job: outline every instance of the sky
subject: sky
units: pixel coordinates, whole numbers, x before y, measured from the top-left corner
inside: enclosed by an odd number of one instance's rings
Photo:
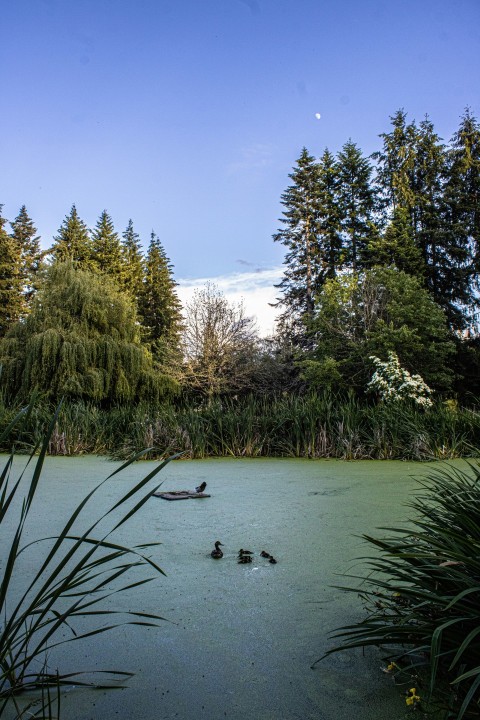
[[[173,265],[181,300],[189,299],[194,287],[211,280],[233,301],[243,296],[247,312],[256,314],[262,331],[273,329],[274,309],[268,306],[279,293],[272,287],[281,278],[284,248],[271,239],[280,226],[282,192],[289,186],[289,175],[304,146],[316,157],[327,147],[335,154],[350,138],[368,155],[380,147],[379,133],[389,130],[389,116],[402,107],[411,121],[429,115],[439,135],[449,141],[466,106],[480,117],[480,0],[127,0],[18,0],[2,3],[0,18],[1,157],[0,196],[4,216],[12,220],[24,203],[47,249],[74,202],[81,218],[92,228],[105,208],[121,234],[131,218],[146,248],[152,229],[158,234]]]

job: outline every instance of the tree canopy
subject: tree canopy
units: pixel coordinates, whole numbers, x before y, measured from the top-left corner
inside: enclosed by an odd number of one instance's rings
[[[131,402],[141,399],[157,400],[176,392],[175,381],[155,370],[151,354],[141,343],[135,309],[127,297],[108,278],[77,268],[70,262],[54,263],[50,269],[28,316],[14,325],[0,343],[0,363],[3,367],[2,381],[9,395],[24,398],[37,390],[48,398],[57,399],[61,397],[82,398],[105,404],[117,402]]]

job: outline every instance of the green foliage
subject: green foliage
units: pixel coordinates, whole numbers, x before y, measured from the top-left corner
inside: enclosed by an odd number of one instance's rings
[[[139,313],[142,320],[144,339],[150,346],[155,359],[163,366],[171,368],[180,361],[180,334],[182,326],[181,313],[181,306],[175,290],[175,282],[172,276],[172,266],[158,237],[152,232],[146,260],[146,268],[144,281],[139,300]]]
[[[42,260],[43,254],[40,247],[39,238],[36,234],[37,230],[27,212],[25,205],[23,205],[14,221],[11,222],[12,232],[12,238],[20,250],[20,272],[22,284],[22,294],[25,304],[26,310],[30,306],[33,296],[39,285],[39,275],[42,264]]]
[[[150,458],[157,457],[167,447],[173,452],[186,451],[186,456],[193,458],[220,456],[254,457],[263,456],[357,459],[424,459],[475,456],[480,452],[480,416],[478,411],[440,402],[421,413],[409,403],[396,403],[394,407],[382,403],[375,405],[361,403],[355,396],[329,391],[299,397],[288,393],[274,397],[257,394],[211,400],[195,406],[191,404],[154,404],[142,402],[130,407],[121,405],[102,410],[91,402],[64,402],[49,443],[48,454],[71,455],[90,453],[126,458],[148,446],[156,448],[149,453]],[[35,406],[23,428],[13,436],[18,450],[33,448],[42,438],[51,416],[52,406],[42,403]],[[14,409],[0,404],[0,430],[8,425],[14,415]]]
[[[0,610],[2,621],[0,632],[0,716],[7,709],[14,709],[16,718],[50,718],[59,700],[52,697],[51,688],[59,692],[62,685],[109,687],[106,683],[85,682],[82,672],[63,674],[49,668],[49,652],[57,646],[109,631],[126,624],[141,626],[158,626],[161,616],[137,610],[121,611],[105,605],[113,596],[150,582],[164,572],[144,551],[158,543],[130,547],[117,543],[114,533],[139,511],[158,488],[152,482],[155,477],[172,458],[165,460],[124,495],[120,495],[105,512],[95,515],[91,508],[101,487],[130,464],[126,463],[112,473],[85,496],[66,521],[58,535],[27,541],[28,519],[35,511],[35,502],[47,450],[57,417],[56,413],[42,441],[38,457],[35,461],[32,454],[18,480],[12,477],[13,454],[9,456],[0,477],[0,533],[5,560],[0,577]],[[37,567],[27,581],[23,583],[22,559],[34,551]],[[20,703],[18,696],[26,692],[41,689],[40,708],[36,697],[31,703]],[[16,417],[0,439],[4,440],[14,425],[24,420],[32,410],[31,406]],[[129,677],[132,673],[111,670],[99,672],[113,679]],[[95,625],[87,629],[77,622],[86,619]],[[26,471],[32,462],[33,468],[30,479]]]
[[[138,234],[134,231],[132,219],[130,219],[127,227],[122,236],[122,241],[121,245],[124,265],[124,273],[123,288],[137,304],[138,303],[142,290],[144,275],[144,260]]]
[[[62,397],[92,399],[99,403],[132,402],[142,398],[158,399],[175,390],[174,383],[154,369],[150,352],[141,345],[135,311],[130,302],[108,278],[77,269],[70,263],[56,263],[51,267],[30,315],[23,321],[14,326],[0,345],[0,362],[4,368],[2,380],[7,394],[11,397],[16,394],[25,399],[35,390],[53,399]]]
[[[360,594],[367,603],[368,616],[360,622],[338,629],[333,637],[342,638],[341,645],[330,650],[327,654],[349,648],[373,645],[389,651],[397,667],[410,674],[423,669],[428,677],[427,693],[442,696],[447,688],[446,717],[460,719],[478,717],[480,692],[480,464],[471,462],[466,469],[448,467],[430,472],[420,483],[423,492],[409,504],[415,514],[407,528],[388,528],[390,535],[382,537],[363,536],[380,553],[367,559],[369,574],[360,587],[343,589]]]
[[[24,308],[24,304],[22,293],[21,256],[19,245],[14,240],[6,231],[4,227],[7,221],[1,215],[2,207],[0,204],[0,339],[7,331],[20,317]]]
[[[447,366],[448,360],[453,351],[443,311],[433,301],[418,279],[394,269],[375,268],[362,274],[345,275],[327,282],[318,299],[318,311],[312,326],[313,348],[309,358],[321,362],[328,358],[334,359],[345,384],[363,391],[372,372],[371,355],[386,359],[389,351],[395,352],[403,365],[411,372],[422,376],[429,385],[436,389],[445,390],[450,387],[452,379]]]
[[[50,254],[56,262],[60,262],[69,260],[74,262],[80,269],[89,270],[93,269],[92,252],[92,244],[87,227],[78,215],[75,204],[71,208],[70,214],[66,216],[55,237],[53,246],[50,250]]]
[[[105,209],[101,214],[92,233],[92,259],[94,268],[102,273],[106,274],[115,281],[121,289],[124,282],[124,264],[120,240],[114,228],[113,221]]]

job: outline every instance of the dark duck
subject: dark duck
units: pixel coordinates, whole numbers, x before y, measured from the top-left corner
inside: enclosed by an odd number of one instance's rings
[[[220,559],[223,557],[223,553],[219,546],[223,545],[220,541],[216,541],[215,544],[215,548],[211,553],[211,557],[215,559]]]

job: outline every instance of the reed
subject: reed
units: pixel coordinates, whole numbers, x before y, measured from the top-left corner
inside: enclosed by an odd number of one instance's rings
[[[329,650],[326,655],[354,647],[376,646],[388,653],[388,670],[401,677],[407,675],[415,678],[412,682],[418,689],[423,677],[428,678],[423,688],[415,693],[417,700],[410,702],[420,708],[422,697],[428,706],[440,700],[444,718],[479,718],[480,711],[480,463],[469,462],[464,470],[448,466],[432,472],[420,481],[421,493],[410,505],[415,515],[407,528],[382,528],[390,533],[382,538],[365,535],[364,539],[380,553],[365,559],[368,575],[358,586],[341,588],[347,592],[355,592],[363,598],[368,614],[360,622],[337,629],[333,637],[341,640],[339,645]],[[358,580],[359,576],[346,576]]]
[[[439,402],[425,411],[407,403],[371,404],[352,395],[325,394],[287,395],[270,398],[251,396],[235,399],[219,399],[207,405],[189,406],[181,403],[154,405],[143,403],[133,406],[119,406],[105,410],[88,403],[67,403],[62,409],[48,449],[51,454],[74,455],[84,453],[106,454],[116,458],[126,459],[147,446],[152,448],[146,456],[151,459],[163,456],[165,451],[185,453],[185,457],[202,458],[213,456],[257,457],[261,456],[356,459],[403,459],[416,460],[443,459],[478,455],[480,447],[480,413],[474,408],[461,408]],[[45,404],[36,406],[27,424],[14,436],[18,448],[27,450],[37,444],[47,426],[53,408]],[[0,429],[6,425],[14,412],[0,404]]]
[[[145,584],[164,574],[160,567],[146,554],[158,542],[129,547],[115,542],[115,532],[140,510],[158,487],[154,482],[157,475],[171,458],[166,459],[124,495],[118,497],[112,506],[92,520],[92,502],[101,487],[140,455],[124,463],[84,497],[67,520],[58,535],[27,542],[24,538],[30,516],[35,510],[35,501],[45,458],[55,436],[54,432],[63,410],[58,407],[39,445],[34,447],[18,479],[12,477],[14,454],[8,456],[0,476],[0,540],[4,558],[0,579],[0,717],[7,708],[15,718],[49,718],[60,715],[60,687],[71,684],[111,687],[112,679],[129,677],[132,673],[121,671],[107,671],[105,681],[96,682],[83,679],[83,673],[61,673],[48,667],[48,653],[54,648],[69,642],[103,633],[122,625],[157,626],[162,617],[139,610],[121,611],[111,609],[111,597]],[[30,406],[10,419],[1,436],[2,443],[17,429],[19,436],[35,431],[39,419],[34,407]],[[21,558],[34,550],[37,560],[35,573],[25,582],[21,582]],[[32,702],[21,702],[27,691],[41,692]],[[70,421],[77,416],[78,409],[70,408],[67,415]],[[78,621],[88,620],[88,627],[78,630]],[[33,468],[30,481],[24,476],[31,463]]]

